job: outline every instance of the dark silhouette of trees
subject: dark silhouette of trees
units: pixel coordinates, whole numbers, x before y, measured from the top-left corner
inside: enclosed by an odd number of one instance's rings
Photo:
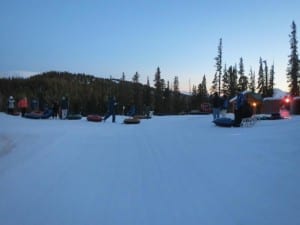
[[[108,79],[100,78],[84,74],[74,74],[67,72],[60,72],[52,71],[40,74],[27,78],[0,78],[0,111],[6,111],[7,98],[11,95],[17,100],[26,95],[29,100],[38,100],[40,110],[50,107],[54,101],[60,102],[63,95],[69,99],[70,109],[70,113],[81,113],[85,115],[93,113],[105,114],[107,107],[107,101],[110,96],[115,96],[118,102],[117,113],[121,114],[128,110],[131,104],[135,104],[137,113],[144,113],[146,108],[154,109],[156,113],[166,113],[175,114],[183,111],[187,108],[184,103],[189,96],[184,95],[180,93],[178,77],[174,79],[174,90],[171,89],[160,76],[160,69],[157,68],[155,88],[150,87],[149,77],[146,85],[139,83],[139,75],[137,71],[133,76],[132,81],[126,81],[124,72],[121,79],[112,78]]]
[[[289,90],[291,95],[294,96],[299,96],[299,80],[300,82],[299,75],[300,77],[299,70],[299,60],[297,46],[298,40],[297,42],[296,29],[296,25],[294,21],[293,21],[291,26],[292,30],[290,36],[289,34],[290,39],[290,43],[291,53],[289,56],[287,72],[287,78]]]

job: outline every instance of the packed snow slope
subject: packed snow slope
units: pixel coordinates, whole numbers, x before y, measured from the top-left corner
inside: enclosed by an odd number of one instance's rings
[[[184,225],[284,225],[300,225],[300,219],[300,117],[296,116],[283,120],[259,120],[253,128],[220,128],[212,124],[212,115],[174,116],[163,116],[141,121],[139,125],[126,125],[122,123],[125,117],[117,116],[117,123],[112,123],[110,118],[104,123],[89,122],[84,118],[80,120],[32,120],[0,113],[0,225]]]

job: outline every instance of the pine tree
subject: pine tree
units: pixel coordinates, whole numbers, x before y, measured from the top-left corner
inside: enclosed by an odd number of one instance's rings
[[[198,97],[197,87],[198,86],[194,85],[192,87],[192,95],[190,99],[190,109],[197,109],[199,104]]]
[[[244,74],[244,66],[243,59],[241,56],[239,64],[239,72],[238,70],[239,77],[238,82],[238,86],[242,91],[247,90],[248,84],[248,76],[247,78]]]
[[[216,70],[216,82],[215,82],[217,86],[216,89],[216,91],[217,89],[220,95],[221,90],[221,86],[222,70],[222,38],[220,38],[219,43],[218,50],[218,54],[216,58],[215,56],[216,64],[217,65],[215,65],[217,69]]]
[[[157,90],[161,91],[161,75],[160,68],[158,67],[156,72],[155,74],[154,85]]]
[[[192,96],[196,96],[197,94],[197,87],[194,85],[193,84],[192,91]]]
[[[289,56],[288,67],[287,72],[287,76],[288,86],[290,89],[290,94],[293,96],[299,96],[299,61],[297,49],[297,43],[298,43],[296,35],[296,25],[294,21],[293,21],[291,26],[292,30],[290,36],[289,34],[290,39],[290,43],[291,53]]]
[[[180,92],[179,87],[179,81],[178,76],[175,76],[173,86],[173,90],[175,93],[179,93]]]
[[[258,78],[257,87],[258,93],[262,95],[262,97],[266,97],[265,88],[265,84],[264,80],[265,76],[264,78],[263,63],[261,56],[259,60],[259,65]]]
[[[155,107],[155,111],[159,113],[161,113],[161,112],[163,105],[163,95],[164,81],[165,80],[161,79],[161,72],[159,67],[158,67],[156,72],[155,75],[154,83],[155,89],[154,101]]]
[[[202,80],[201,85],[202,83],[202,95],[205,99],[208,98],[208,94],[206,82],[206,77],[204,73]]]
[[[225,63],[224,69],[222,81],[222,90],[223,94],[227,94],[225,95],[229,96],[229,90],[230,82],[229,73],[228,73],[226,64]]]
[[[172,101],[171,108],[172,109],[177,113],[179,113],[181,110],[182,106],[180,96],[179,81],[178,76],[175,76],[173,84],[173,97]]]
[[[268,69],[267,62],[265,59],[263,62],[265,66],[264,69],[264,92],[266,97],[269,97],[268,84],[269,78],[268,73]]]
[[[238,79],[237,71],[236,67],[230,66],[228,69],[229,80],[229,84],[228,95],[230,97],[234,97],[236,94],[238,87],[237,79]]]
[[[254,93],[256,88],[255,87],[255,71],[254,73],[251,67],[250,69],[250,75],[249,73],[250,79],[249,86],[249,90]]]
[[[210,93],[212,94],[216,92],[217,92],[218,82],[217,71],[214,76],[214,78],[212,82],[212,85],[210,89]]]
[[[133,77],[132,79],[133,83],[139,83],[139,77],[140,77],[138,73],[139,72],[136,72]]]
[[[147,76],[147,81],[146,85],[150,87],[150,83],[149,76]]]
[[[198,96],[197,94],[198,103],[202,103],[207,101],[208,99],[208,94],[206,82],[206,76],[204,75],[202,79],[202,81],[198,86]]]
[[[123,81],[125,81],[125,73],[123,71],[121,79]]]
[[[239,69],[238,73],[240,77],[244,76],[244,66],[243,59],[241,56],[239,64]]]
[[[150,84],[149,77],[147,77],[147,83],[144,89],[144,103],[147,108],[152,105],[152,100],[151,89]]]
[[[274,62],[273,65],[271,67],[270,71],[270,75],[268,85],[268,96],[272,97],[273,96],[274,88],[274,78],[275,74],[274,67]]]

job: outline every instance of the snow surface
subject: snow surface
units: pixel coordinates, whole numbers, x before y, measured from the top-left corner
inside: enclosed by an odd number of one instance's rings
[[[0,225],[184,225],[241,225],[300,225],[300,149],[299,145],[300,117],[294,116],[285,120],[259,120],[253,128],[220,128],[212,124],[212,115],[163,116],[141,121],[139,125],[128,125],[122,124],[124,117],[117,116],[117,123],[112,123],[110,119],[104,123],[89,122],[84,118],[80,120],[32,120],[0,113]]]

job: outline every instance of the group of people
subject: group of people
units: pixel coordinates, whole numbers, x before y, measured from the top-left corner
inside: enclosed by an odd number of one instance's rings
[[[60,102],[58,101],[53,100],[50,106],[46,104],[39,105],[39,103],[37,100],[33,99],[30,106],[32,111],[43,111],[47,110],[47,111],[51,110],[52,114],[52,119],[55,119],[59,117],[62,119],[66,119],[68,115],[69,105],[69,101],[67,97],[63,96]],[[118,104],[115,96],[110,96],[108,100],[107,109],[107,111],[103,118],[105,122],[110,116],[112,116],[112,122],[115,122],[116,118],[116,109]],[[18,107],[21,111],[23,117],[28,110],[28,101],[26,97],[24,97],[18,101]],[[14,96],[10,96],[8,100],[7,106],[7,110],[8,114],[14,114],[16,109]],[[133,117],[136,113],[136,108],[134,104],[131,104],[127,113],[126,111],[126,115]],[[122,110],[125,111],[125,105]]]
[[[111,115],[112,117],[112,122],[114,123],[116,119],[116,109],[118,104],[116,100],[115,96],[110,96],[108,100],[107,111],[103,119],[104,121],[105,122]],[[127,115],[127,116],[134,117],[136,113],[136,109],[135,104],[132,103],[129,108],[129,111],[125,113],[125,106],[123,106],[123,113]]]
[[[219,116],[225,117],[228,109],[229,103],[228,97],[224,94],[221,98],[217,92],[215,92],[212,98],[211,102],[212,106],[212,112],[214,121],[215,120],[221,117]]]
[[[68,114],[69,104],[67,97],[63,96],[60,102],[60,103],[57,101],[53,101],[51,106],[49,107],[46,105],[44,105],[42,110],[51,110],[52,112],[52,118],[54,119],[59,117],[59,116],[61,112],[61,119],[66,119]],[[24,118],[25,113],[27,112],[29,107],[29,103],[26,96],[25,96],[18,101],[16,106],[16,102],[15,97],[11,96],[8,98],[7,105],[7,113],[9,114],[13,114],[17,113],[16,108],[18,108],[21,112],[21,114]],[[38,104],[38,100],[37,102],[34,98],[31,103],[31,110],[34,111],[39,111],[42,109],[39,109]]]
[[[17,103],[17,107],[21,110],[21,115],[24,116],[28,107],[28,101],[26,96],[24,96],[24,97],[20,99]],[[15,104],[16,102],[13,96],[10,96],[8,100],[8,111],[7,109],[8,114],[14,114],[15,112]]]
[[[242,91],[239,88],[238,93],[236,99],[236,103],[234,109],[234,126],[240,126],[241,122],[243,118],[251,117],[253,113],[253,111],[250,105]],[[228,109],[229,103],[228,97],[224,94],[221,98],[217,92],[215,92],[212,98],[211,102],[212,106],[213,120],[220,118],[220,113],[222,117],[225,117]]]

